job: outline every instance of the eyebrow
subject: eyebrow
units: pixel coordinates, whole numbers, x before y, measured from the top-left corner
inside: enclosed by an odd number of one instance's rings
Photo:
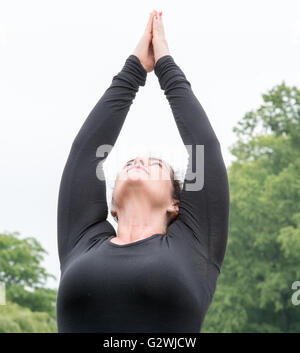
[[[159,161],[163,164],[169,169],[171,168],[167,166],[166,163],[164,163],[161,159],[153,157],[149,157],[150,160],[155,160]],[[125,165],[135,160],[133,159],[129,160],[128,163],[127,161]]]

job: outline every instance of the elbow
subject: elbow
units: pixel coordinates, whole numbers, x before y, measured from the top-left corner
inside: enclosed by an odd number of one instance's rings
[[[219,140],[215,134],[214,132],[213,134],[206,138],[206,140],[204,144],[205,145],[214,147],[214,146],[219,148],[220,147],[221,147]]]
[[[84,137],[81,131],[79,131],[74,140],[71,146],[71,150],[75,152],[80,150],[81,149],[83,145],[86,140],[86,136]]]

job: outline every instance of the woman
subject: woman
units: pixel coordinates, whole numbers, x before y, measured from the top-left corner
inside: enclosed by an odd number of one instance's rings
[[[114,77],[110,86],[96,105],[81,128],[73,143],[63,174],[60,187],[58,207],[58,246],[61,269],[61,275],[57,301],[57,316],[58,332],[200,332],[203,321],[214,294],[227,243],[229,210],[229,188],[226,169],[223,160],[219,142],[201,105],[193,93],[189,82],[170,54],[165,36],[161,14],[154,11],[150,16],[145,32],[132,55],[128,57],[122,70]],[[187,178],[179,195],[172,168],[165,161],[139,156],[127,163],[116,178],[113,196],[114,202],[111,214],[118,219],[118,234],[107,220],[106,181],[98,179],[95,172],[98,164],[107,157],[96,158],[96,151],[100,144],[114,145],[139,86],[145,86],[147,73],[154,70],[159,80],[160,86],[167,98],[184,144],[193,146],[193,152],[188,162],[194,167],[196,145],[204,146],[204,184],[202,189],[187,189]]]

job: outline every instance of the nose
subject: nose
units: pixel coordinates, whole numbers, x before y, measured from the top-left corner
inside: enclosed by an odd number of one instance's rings
[[[144,166],[145,166],[145,163],[142,157],[136,157],[134,161],[134,165],[139,165],[140,164]]]

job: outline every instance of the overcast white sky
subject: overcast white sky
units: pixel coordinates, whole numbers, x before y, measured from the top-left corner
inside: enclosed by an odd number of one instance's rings
[[[19,231],[22,237],[35,236],[49,253],[44,262],[48,271],[57,277],[57,281],[49,281],[49,287],[57,288],[60,274],[57,249],[56,228],[56,217],[58,190],[61,176],[73,139],[91,110],[111,83],[112,79],[122,68],[127,58],[133,51],[146,25],[149,12],[155,9],[163,12],[165,30],[171,54],[190,82],[193,90],[206,112],[221,144],[225,165],[229,165],[233,159],[228,149],[236,140],[232,128],[247,111],[257,108],[262,102],[261,94],[284,81],[289,85],[295,85],[300,89],[300,2],[296,0],[198,1],[73,1],[26,1],[0,0],[0,173],[0,231]],[[152,72],[147,75],[146,85],[140,89],[131,107],[118,140],[108,159],[122,149],[128,142],[136,144],[163,144],[170,149],[185,150],[167,101],[158,83],[157,76]],[[108,220],[117,227],[110,215]],[[108,187],[108,202],[111,195]]]

